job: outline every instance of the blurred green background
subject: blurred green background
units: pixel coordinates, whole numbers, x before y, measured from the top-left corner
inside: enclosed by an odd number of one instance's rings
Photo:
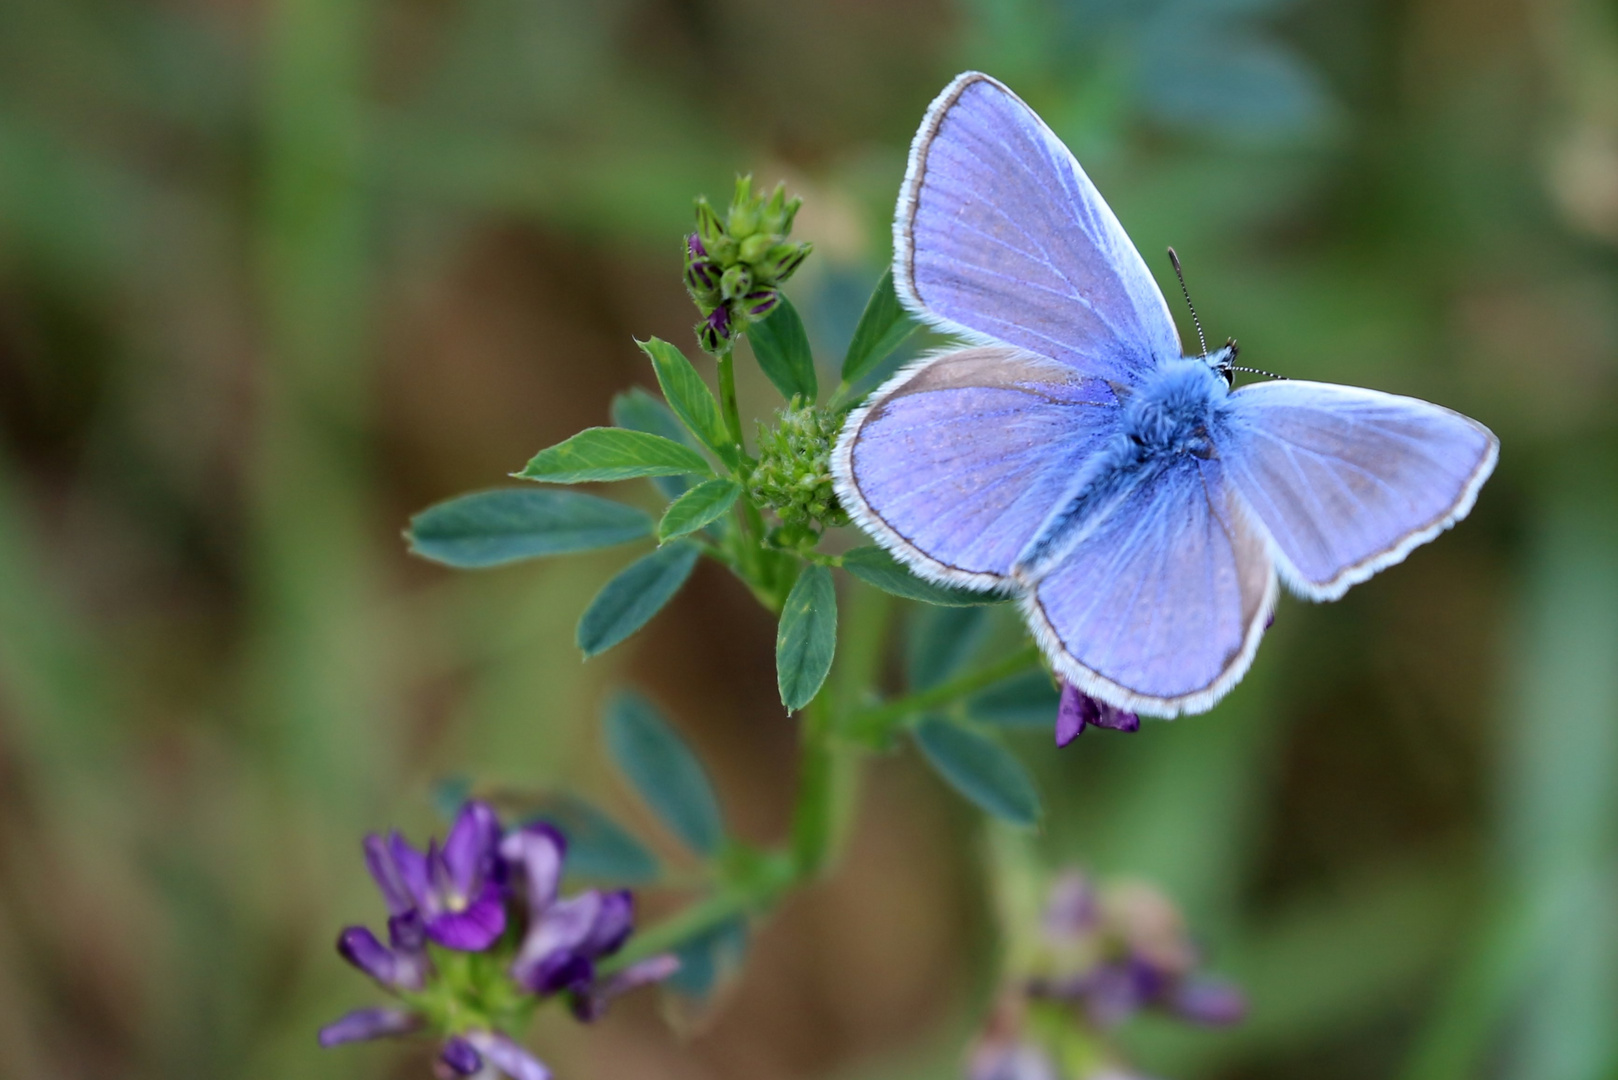
[[[693,194],[724,198],[738,170],[804,195],[798,231],[818,248],[790,290],[827,357],[838,354],[889,252],[888,223],[908,141],[928,101],[956,71],[975,66],[1007,80],[1071,143],[1163,282],[1173,242],[1212,338],[1239,337],[1245,362],[1279,372],[1419,394],[1477,416],[1502,437],[1501,464],[1468,522],[1332,606],[1287,602],[1247,682],[1212,714],[1051,750],[1044,735],[1025,744],[1052,811],[1041,840],[1055,858],[1156,879],[1185,907],[1213,963],[1249,988],[1251,1021],[1220,1035],[1139,1023],[1127,1036],[1143,1069],[1169,1078],[1609,1080],[1618,1076],[1618,168],[1618,5],[1609,0],[607,0],[0,0],[0,1076],[11,1078],[426,1076],[426,1051],[384,1045],[318,1052],[316,1026],[375,995],[331,950],[337,927],[381,913],[359,859],[359,835],[394,823],[425,836],[435,777],[579,788],[663,840],[602,762],[594,718],[607,686],[632,681],[665,703],[709,762],[738,833],[771,842],[785,830],[796,739],[775,698],[770,619],[712,565],[644,635],[585,666],[572,645],[572,622],[623,553],[459,575],[408,559],[398,532],[414,509],[500,481],[535,451],[605,417],[611,393],[652,379],[630,337],[656,333],[694,351],[679,259]],[[872,770],[846,863],[763,930],[739,984],[679,1040],[648,1000],[632,1000],[595,1030],[542,1021],[534,1045],[563,1078],[949,1077],[988,997],[992,927],[971,839],[978,819],[905,753]],[[742,395],[761,414],[771,400],[754,370]]]

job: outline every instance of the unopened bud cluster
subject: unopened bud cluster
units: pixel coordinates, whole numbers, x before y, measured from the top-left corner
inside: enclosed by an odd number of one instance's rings
[[[757,504],[771,509],[780,520],[787,538],[808,539],[826,527],[846,525],[849,519],[837,501],[830,471],[830,454],[840,428],[839,418],[829,409],[806,404],[795,398],[779,415],[775,428],[759,427],[760,460],[749,477],[750,495]]]
[[[712,354],[727,349],[735,333],[744,331],[749,323],[765,317],[780,303],[779,286],[788,279],[813,249],[809,243],[793,243],[787,239],[802,199],[787,196],[783,182],[767,197],[753,195],[751,175],[738,178],[734,196],[723,221],[706,199],[699,197],[696,204],[697,231],[687,237],[685,283],[703,318],[695,328],[702,347]]]

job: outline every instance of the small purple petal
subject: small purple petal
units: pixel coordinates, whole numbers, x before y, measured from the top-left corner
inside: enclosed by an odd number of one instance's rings
[[[468,895],[475,891],[482,874],[495,856],[500,834],[499,821],[493,810],[486,803],[475,800],[466,803],[458,814],[442,849],[442,857],[457,892],[462,895]]]
[[[432,897],[426,860],[422,853],[409,844],[397,831],[389,837],[389,851],[400,880],[413,898],[415,907],[426,907]]]
[[[1173,994],[1170,1004],[1171,1009],[1185,1019],[1194,1023],[1212,1026],[1226,1026],[1238,1023],[1245,1017],[1247,1006],[1245,995],[1234,984],[1216,979],[1190,979],[1182,983]]]
[[[477,952],[488,948],[503,934],[507,922],[503,891],[494,881],[486,881],[480,895],[460,911],[446,911],[429,919],[426,928],[427,936],[439,944],[458,951]]]
[[[679,970],[680,962],[674,954],[661,954],[633,964],[602,982],[574,995],[571,1008],[578,1019],[585,1022],[593,1022],[604,1014],[613,999],[636,988],[664,980]]]
[[[1063,681],[1056,721],[1055,738],[1058,748],[1065,747],[1080,735],[1095,713],[1094,701],[1076,687]]]
[[[1085,876],[1077,871],[1070,871],[1061,875],[1051,888],[1044,914],[1044,929],[1047,937],[1059,942],[1069,941],[1091,931],[1097,924],[1099,917],[1099,904],[1094,890]]]
[[[633,931],[633,897],[627,889],[603,894],[597,916],[588,934],[578,947],[579,951],[592,959],[596,959],[613,954],[618,950]]]
[[[513,1080],[550,1080],[551,1071],[511,1039],[503,1035],[485,1031],[467,1032],[466,1038],[489,1063]]]
[[[1083,996],[1092,1022],[1103,1028],[1113,1027],[1128,1019],[1145,1004],[1141,980],[1133,965],[1125,963],[1108,963],[1099,966],[1084,981]]]
[[[536,993],[549,993],[582,980],[587,982],[594,970],[588,959],[577,952],[593,930],[601,910],[603,899],[600,893],[592,890],[553,904],[531,923],[511,970],[514,980]]]
[[[365,836],[363,846],[367,866],[381,893],[391,916],[397,916],[414,909],[415,900],[396,865],[387,843],[377,833]]]
[[[531,917],[538,918],[557,898],[566,846],[565,840],[559,832],[546,823],[534,823],[512,832],[501,841],[499,854],[522,874],[525,880]]]
[[[340,955],[351,964],[385,987],[393,989],[398,987],[398,973],[395,953],[380,942],[370,930],[362,926],[351,926],[342,931],[337,942],[337,948]]]
[[[1139,730],[1140,722],[1138,714],[1122,710],[1104,702],[1096,701],[1097,715],[1091,722],[1100,727],[1123,732],[1135,732]]]
[[[422,1027],[421,1017],[402,1009],[384,1008],[364,1008],[349,1013],[320,1030],[318,1038],[321,1046],[327,1048],[346,1043],[408,1034]]]
[[[440,1076],[455,1077],[471,1076],[482,1068],[482,1057],[468,1040],[459,1036],[451,1036],[442,1046],[437,1063],[443,1067],[435,1070]]]
[[[419,912],[411,909],[408,913],[390,918],[388,924],[390,943],[395,950],[412,953],[424,951],[426,945],[426,933],[425,924]]]
[[[705,258],[708,254],[698,234],[693,233],[687,237],[688,247],[688,255],[697,258]]]

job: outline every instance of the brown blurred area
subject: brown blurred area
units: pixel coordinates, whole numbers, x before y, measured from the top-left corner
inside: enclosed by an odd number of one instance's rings
[[[1502,465],[1467,523],[1333,606],[1287,603],[1248,683],[1214,713],[1053,752],[1044,733],[1014,742],[1040,780],[1049,815],[1037,841],[1050,860],[1152,877],[1185,908],[1215,964],[1248,985],[1254,1017],[1229,1035],[1142,1028],[1126,1038],[1144,1065],[1165,1077],[1609,1080],[1618,1073],[1618,639],[1618,260],[1618,8],[1603,0],[1150,0],[781,0],[388,0],[0,0],[0,1078],[426,1076],[428,1050],[382,1045],[318,1051],[315,1028],[375,995],[331,950],[339,926],[380,917],[358,850],[366,830],[442,831],[428,795],[437,778],[585,791],[681,866],[682,854],[604,761],[596,720],[609,686],[637,685],[674,717],[714,776],[729,826],[744,840],[776,843],[788,827],[797,739],[774,686],[774,623],[740,584],[709,563],[643,634],[585,664],[572,641],[577,614],[625,557],[616,551],[461,575],[409,557],[399,534],[412,512],[463,491],[500,485],[537,450],[607,418],[614,393],[656,383],[632,339],[656,334],[696,354],[678,254],[695,194],[724,200],[735,172],[786,178],[806,199],[797,231],[818,248],[789,291],[830,364],[889,254],[888,223],[909,137],[932,94],[967,66],[1004,77],[1075,147],[1154,268],[1175,242],[1211,334],[1236,333],[1253,363],[1285,373],[1421,394],[1481,418],[1502,436]],[[531,1042],[561,1078],[953,1077],[994,988],[995,941],[977,815],[905,748],[869,768],[845,860],[759,929],[742,969],[702,1014],[668,1015],[649,993],[589,1029],[546,1015]],[[767,418],[776,399],[752,366],[742,372],[743,407]],[[682,900],[670,889],[646,897],[653,914]],[[649,506],[651,493],[626,483],[611,494]]]

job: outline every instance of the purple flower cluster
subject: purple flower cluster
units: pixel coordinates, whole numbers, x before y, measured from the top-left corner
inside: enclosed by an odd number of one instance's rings
[[[1031,997],[1069,1003],[1081,1008],[1095,1027],[1111,1028],[1144,1009],[1156,1009],[1196,1024],[1220,1026],[1238,1023],[1245,1014],[1245,996],[1231,983],[1199,974],[1199,957],[1176,908],[1151,885],[1123,881],[1098,894],[1082,874],[1070,871],[1054,885],[1046,909],[1044,931],[1055,961],[1052,972],[1031,981],[1028,988]]]
[[[1113,1028],[1140,1011],[1150,1009],[1201,1025],[1224,1025],[1240,1021],[1246,1008],[1243,996],[1235,986],[1199,973],[1199,958],[1176,909],[1159,891],[1139,882],[1112,882],[1097,890],[1084,875],[1072,871],[1058,878],[1049,892],[1037,936],[1038,945],[998,1003],[967,1060],[967,1080],[1146,1080],[1120,1063],[1109,1036]]]
[[[1125,711],[1091,697],[1072,685],[1063,681],[1055,728],[1057,747],[1064,747],[1074,740],[1090,725],[1125,732],[1137,732],[1141,723],[1137,714]]]
[[[444,1038],[436,1067],[442,1077],[470,1076],[489,1070],[520,1080],[548,1080],[549,1070],[498,1029],[523,1018],[538,999],[566,992],[576,1016],[587,1021],[599,1017],[613,998],[630,989],[666,978],[678,967],[674,956],[656,956],[603,979],[596,965],[619,950],[633,931],[633,898],[628,892],[588,890],[564,899],[559,892],[567,843],[558,831],[543,822],[504,831],[491,807],[475,800],[464,805],[441,847],[434,839],[423,853],[396,832],[385,839],[373,834],[364,840],[366,862],[388,909],[388,944],[362,925],[344,928],[337,941],[339,954],[408,1006],[355,1010],[320,1031],[322,1047],[436,1029]],[[459,953],[497,958],[494,964],[449,963]],[[430,947],[446,950],[436,964]]]

